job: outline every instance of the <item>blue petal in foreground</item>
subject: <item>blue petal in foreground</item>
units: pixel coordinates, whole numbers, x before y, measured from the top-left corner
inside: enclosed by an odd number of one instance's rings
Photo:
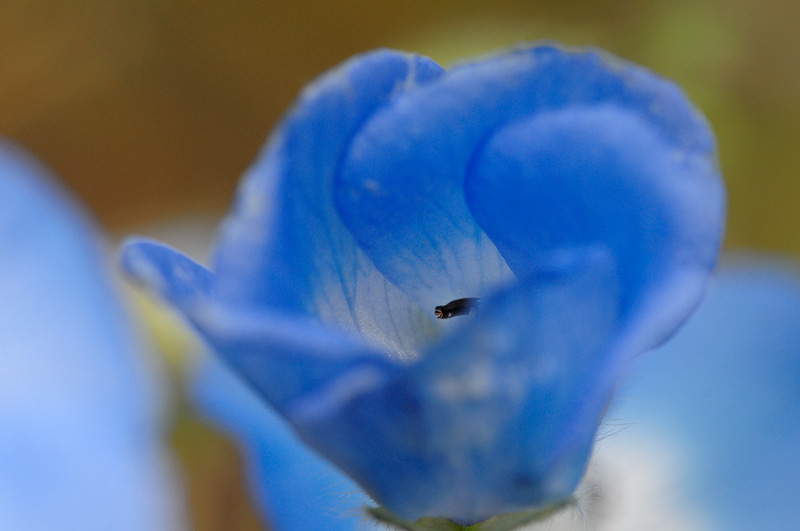
[[[599,456],[609,446],[640,443],[641,439],[658,441],[662,450],[671,448],[679,457],[683,455],[681,493],[712,522],[713,528],[726,531],[759,529],[782,530],[800,527],[800,483],[800,310],[800,278],[797,268],[761,260],[732,260],[713,282],[706,300],[684,329],[656,353],[639,359],[635,378],[620,392],[625,398],[611,414],[631,425],[599,444]]]
[[[0,358],[0,526],[4,529],[51,529],[108,530],[174,529],[178,525],[171,482],[165,470],[159,432],[157,395],[152,376],[144,366],[139,345],[122,310],[106,267],[105,257],[89,225],[69,199],[49,181],[46,170],[14,148],[0,144]]]
[[[318,530],[342,531],[355,530],[363,517],[364,495],[348,478],[305,446],[296,436],[285,421],[244,383],[218,360],[203,356],[192,377],[192,396],[200,408],[237,437],[245,451],[252,486],[263,517],[273,531]]]
[[[547,506],[568,499],[581,477],[600,420],[615,383],[621,358],[616,287],[612,263],[605,252],[578,252],[558,259],[518,286],[482,302],[479,311],[434,347],[436,351],[391,380],[367,368],[322,387],[292,403],[285,413],[306,439],[350,474],[376,499],[401,517],[411,520],[427,515],[443,516],[464,524],[472,524],[498,514]]]

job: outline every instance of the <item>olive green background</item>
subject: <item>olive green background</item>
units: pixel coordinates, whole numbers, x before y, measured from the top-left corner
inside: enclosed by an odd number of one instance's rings
[[[720,159],[730,196],[727,248],[775,251],[800,258],[800,186],[796,182],[800,136],[800,2],[703,0],[695,2],[614,0],[593,2],[513,1],[325,1],[311,0],[249,2],[157,0],[7,0],[0,4],[0,134],[18,141],[44,159],[90,207],[104,225],[118,235],[130,227],[182,215],[204,213],[219,215],[226,209],[240,175],[254,157],[276,120],[301,88],[315,76],[353,54],[377,47],[394,47],[429,55],[443,63],[525,40],[553,40],[576,46],[598,46],[677,80],[708,117],[718,135]],[[174,440],[188,485],[193,524],[196,529],[255,529],[257,520],[247,509],[231,445],[186,413],[177,416]]]

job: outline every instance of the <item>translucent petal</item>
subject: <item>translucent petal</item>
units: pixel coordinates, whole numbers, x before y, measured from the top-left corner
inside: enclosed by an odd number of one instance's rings
[[[211,296],[216,277],[202,266],[167,246],[135,237],[126,243],[121,254],[122,265],[129,275],[171,303],[196,330],[271,403],[277,406],[320,385],[328,379],[348,373],[355,367],[366,365],[376,370],[392,372],[397,370],[391,354],[340,328],[323,324],[317,319],[298,314],[222,303]]]
[[[467,318],[440,342],[430,347],[438,355],[425,357],[392,380],[380,381],[380,375],[372,374],[375,386],[353,394],[351,380],[342,378],[290,404],[285,413],[307,441],[356,479],[374,499],[402,518],[412,520],[425,516],[447,517],[463,524],[471,524],[497,514],[541,507],[568,499],[582,474],[598,424],[616,380],[621,353],[617,349],[616,285],[612,264],[606,251],[567,253],[521,283],[481,303],[476,315]],[[366,371],[358,375],[365,381]]]
[[[174,485],[166,470],[159,423],[158,393],[151,367],[145,367],[142,351],[118,297],[107,266],[106,257],[91,224],[82,215],[78,206],[49,179],[48,171],[16,149],[2,143],[0,153],[0,363],[0,527],[4,529],[61,529],[106,530],[174,529],[180,526]]]
[[[365,334],[399,352],[409,354],[418,350],[419,338],[432,334],[432,308],[425,313],[376,271],[341,221],[334,207],[334,176],[354,133],[372,113],[402,93],[428,82],[441,72],[429,59],[387,51],[380,51],[354,58],[321,78],[307,88],[272,136],[265,150],[247,174],[241,186],[234,212],[224,224],[216,251],[215,269],[218,274],[218,294],[221,299],[236,304],[267,306],[287,311],[315,314],[324,320]]]

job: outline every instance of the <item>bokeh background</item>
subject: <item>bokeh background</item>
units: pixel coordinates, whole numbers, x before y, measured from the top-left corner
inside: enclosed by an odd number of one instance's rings
[[[552,40],[575,46],[598,46],[677,80],[708,117],[718,135],[720,162],[731,194],[727,250],[753,249],[800,257],[800,184],[796,183],[800,145],[800,3],[747,0],[658,1],[610,0],[577,3],[528,0],[379,2],[374,0],[225,2],[218,0],[4,0],[0,5],[0,135],[19,141],[53,168],[114,236],[179,218],[217,219],[228,207],[238,179],[297,92],[315,76],[353,54],[378,47],[392,47],[427,54],[443,64],[520,41]],[[259,520],[249,504],[235,448],[176,396],[173,416],[172,441],[187,488],[192,524],[195,529],[257,529]]]

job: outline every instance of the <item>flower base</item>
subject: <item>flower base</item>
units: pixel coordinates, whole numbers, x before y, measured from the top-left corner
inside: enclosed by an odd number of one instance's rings
[[[492,517],[482,522],[467,526],[460,525],[446,518],[425,517],[412,522],[401,519],[382,507],[367,507],[366,511],[374,519],[393,528],[409,531],[512,531],[526,525],[546,520],[565,508],[576,504],[575,498],[570,498],[564,501],[539,510],[508,513]]]

